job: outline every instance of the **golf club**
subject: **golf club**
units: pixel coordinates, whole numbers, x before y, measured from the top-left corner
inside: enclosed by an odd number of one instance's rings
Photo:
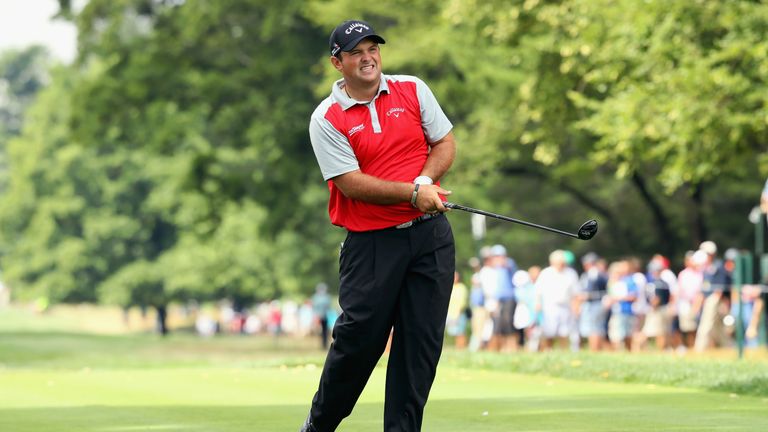
[[[523,225],[547,231],[582,240],[589,240],[594,237],[598,230],[598,226],[597,221],[593,219],[586,222],[581,225],[576,233],[571,233],[557,229],[497,214],[449,202],[443,202],[446,208],[459,210],[479,214],[498,219]]]

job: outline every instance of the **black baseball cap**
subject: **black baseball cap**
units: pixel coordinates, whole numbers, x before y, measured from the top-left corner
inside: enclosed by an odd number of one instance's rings
[[[341,51],[350,51],[361,41],[366,38],[370,38],[380,44],[384,44],[385,40],[380,35],[376,34],[372,26],[367,22],[359,20],[347,20],[336,27],[331,34],[329,41],[330,51],[331,55],[335,56]]]

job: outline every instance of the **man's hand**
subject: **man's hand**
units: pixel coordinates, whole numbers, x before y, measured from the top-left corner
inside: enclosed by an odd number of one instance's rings
[[[442,200],[439,195],[449,196],[452,192],[444,189],[439,186],[424,184],[419,187],[416,200],[416,207],[421,211],[427,213],[442,213],[450,210],[444,206]]]

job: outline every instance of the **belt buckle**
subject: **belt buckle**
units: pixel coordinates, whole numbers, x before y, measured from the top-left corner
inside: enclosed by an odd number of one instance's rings
[[[394,227],[397,229],[401,229],[408,228],[412,226],[414,222],[415,221],[411,220],[396,226]]]

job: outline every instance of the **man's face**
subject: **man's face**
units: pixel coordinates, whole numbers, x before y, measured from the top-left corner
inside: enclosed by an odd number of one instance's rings
[[[332,56],[332,61],[336,69],[340,71],[347,82],[351,82],[355,84],[371,84],[377,82],[381,73],[381,61],[379,47],[378,43],[368,39],[365,39],[351,50],[347,52],[341,52],[341,60]]]

